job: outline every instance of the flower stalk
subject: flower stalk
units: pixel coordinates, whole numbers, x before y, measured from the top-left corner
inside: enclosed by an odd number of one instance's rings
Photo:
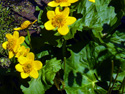
[[[63,46],[62,47],[62,51],[64,63],[64,73],[65,75],[66,71],[66,68],[65,70],[66,66],[66,42],[67,42],[64,38]],[[64,79],[65,80],[66,79],[65,76],[64,74]]]
[[[30,34],[28,29],[26,29],[27,33],[30,46],[30,49],[32,49],[31,43],[31,39]]]

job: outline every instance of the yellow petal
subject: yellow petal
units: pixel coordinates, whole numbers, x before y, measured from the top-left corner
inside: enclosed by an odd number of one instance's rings
[[[30,75],[29,74],[22,72],[21,73],[21,78],[25,79],[26,78]]]
[[[88,0],[91,2],[95,3],[95,0]]]
[[[13,37],[9,32],[8,34],[7,32],[6,37],[8,40],[13,38]]]
[[[8,41],[7,41],[3,43],[2,46],[6,51],[7,47]]]
[[[70,10],[67,6],[62,12],[62,14],[63,14],[67,17],[69,14]]]
[[[48,19],[51,20],[53,17],[54,19],[55,14],[54,11],[48,11],[47,14]]]
[[[20,52],[17,52],[16,56],[14,57],[19,58],[20,54]]]
[[[70,25],[74,23],[76,20],[76,18],[74,17],[67,17],[66,21],[66,25]]]
[[[21,25],[21,28],[24,29],[28,28],[32,23],[29,21],[28,20],[24,21]]]
[[[31,60],[34,60],[34,53],[31,52],[27,54],[27,58]]]
[[[15,69],[19,72],[23,72],[23,69],[21,65],[19,64],[18,63],[15,67]]]
[[[77,2],[79,0],[68,0],[68,2],[73,3]]]
[[[56,28],[53,26],[51,21],[47,21],[44,25],[47,30],[52,30]]]
[[[25,56],[29,53],[30,49],[31,48],[25,48],[23,55],[24,56]]]
[[[37,70],[40,70],[42,67],[42,62],[41,62],[37,60],[36,59],[33,63],[33,67]]]
[[[60,15],[61,11],[62,12],[59,7],[56,7],[55,12],[56,15]]]
[[[20,27],[16,28],[13,29],[16,31],[22,30],[22,28]]]
[[[27,54],[30,50],[30,48],[26,48],[26,52]]]
[[[70,6],[72,4],[68,2],[63,2],[59,4],[61,5],[59,6],[63,7]]]
[[[60,4],[54,1],[52,1],[48,3],[48,6],[55,7],[59,5]]]
[[[64,25],[63,27],[58,28],[58,32],[62,35],[66,35],[69,31],[69,30],[68,26]]]
[[[18,58],[18,62],[21,64],[25,64],[27,62],[27,58],[23,56],[21,56]]]
[[[18,31],[14,31],[13,36],[13,37],[18,38],[19,38],[19,32]]]
[[[24,42],[25,38],[25,37],[22,36],[18,38],[18,44],[22,44]]]
[[[17,45],[14,46],[13,50],[16,54],[18,50],[18,48],[21,46],[17,44]]]
[[[32,22],[33,25],[36,21],[37,23],[37,18],[36,20]]]
[[[25,49],[25,46],[21,46],[20,49],[22,51],[26,50]]]
[[[23,49],[22,50],[23,46],[20,46],[17,48],[17,52],[15,57],[19,58],[19,56],[21,56],[24,50]]]
[[[38,70],[37,72],[34,68],[30,73],[30,76],[34,78],[38,78],[39,74],[38,75]]]
[[[9,59],[13,57],[14,55],[15,54],[11,51],[9,51]]]

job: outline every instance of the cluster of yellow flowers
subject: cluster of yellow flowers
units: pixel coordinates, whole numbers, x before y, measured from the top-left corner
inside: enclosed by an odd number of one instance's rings
[[[6,34],[7,41],[2,44],[2,46],[4,49],[8,49],[9,53],[9,58],[12,58],[14,56],[17,58],[19,63],[15,66],[16,70],[20,72],[21,72],[21,77],[24,79],[30,76],[34,78],[38,78],[38,69],[39,71],[42,67],[42,62],[38,61],[39,60],[34,60],[34,53],[30,52],[30,50],[29,48],[25,48],[25,46],[21,45],[24,41],[25,39],[22,35],[20,38],[18,30],[22,30],[27,28],[31,25],[35,23],[38,20],[35,20],[35,21],[31,23],[30,21],[26,21],[23,23],[22,23],[20,27],[16,28],[13,29],[15,30],[12,36],[10,33]],[[56,27],[58,28],[58,32],[62,35],[66,35],[69,31],[68,25],[69,25],[73,24],[76,20],[76,18],[74,17],[69,16],[70,11],[71,10],[67,7],[70,6],[72,2],[73,3],[77,2],[79,0],[54,0],[50,2],[49,1],[48,6],[55,7],[55,11],[49,11],[47,12],[47,16],[49,20],[44,25],[47,30],[52,30],[56,28]],[[60,5],[61,7],[65,7],[63,11],[58,7],[56,7]],[[88,1],[95,2],[95,0],[94,0],[90,0]]]
[[[47,14],[47,19],[48,17],[49,21],[47,21],[44,25],[47,30],[52,30],[56,28],[57,27],[58,28],[58,32],[62,35],[66,35],[69,31],[68,25],[69,25],[73,24],[76,20],[76,18],[75,17],[71,17],[69,16],[70,10],[67,6],[68,6],[72,5],[70,4],[75,2],[79,0],[55,0],[50,2],[49,1],[48,6],[55,7],[56,7],[55,11],[48,11]],[[59,7],[56,6],[60,5],[61,7],[65,7],[65,8],[62,12]]]
[[[6,37],[8,41],[4,42],[2,45],[3,48],[8,50],[9,52],[9,58],[12,58],[14,56],[16,57],[19,63],[15,66],[15,69],[20,72],[21,72],[21,77],[24,79],[28,77],[29,76],[33,77],[34,78],[38,78],[39,74],[38,73],[38,69],[39,71],[42,67],[42,62],[38,61],[39,60],[34,60],[35,56],[34,58],[34,53],[30,52],[30,49],[29,48],[25,48],[25,46],[21,45],[24,41],[25,39],[22,35],[20,38],[19,33],[18,31],[14,31],[13,35],[12,35],[9,33],[6,34]],[[27,28],[29,28],[27,27],[33,23],[30,23],[30,21],[25,21],[22,25],[21,23],[21,27],[15,28],[13,29],[16,30],[21,30]]]
[[[48,6],[55,7],[56,7],[55,11],[48,11],[47,14],[47,19],[48,17],[49,21],[47,21],[44,25],[47,30],[52,30],[56,28],[57,27],[58,28],[58,32],[62,35],[64,35],[68,34],[69,30],[68,25],[69,25],[73,24],[76,20],[76,18],[74,17],[70,17],[69,15],[70,11],[71,10],[67,7],[71,5],[71,3],[74,3],[78,1],[79,0],[54,0],[50,2],[49,1]],[[59,7],[56,6],[60,6],[59,5],[62,7],[66,7],[65,8],[62,12]],[[90,0],[88,1],[95,2],[95,0],[94,0]]]

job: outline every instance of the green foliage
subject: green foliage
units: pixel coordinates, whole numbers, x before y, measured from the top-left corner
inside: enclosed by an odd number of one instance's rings
[[[96,67],[99,62],[98,60],[99,56],[99,53],[105,49],[105,47],[101,46],[96,43],[92,42],[91,41],[88,45],[84,46],[83,47],[82,43],[78,43],[74,45],[70,48],[69,48],[71,55],[67,60],[66,62],[65,69],[65,75],[64,73],[65,81],[64,79],[65,83],[65,89],[67,93],[68,94],[96,94],[96,92],[100,91],[101,94],[107,93],[106,92],[106,90],[105,90],[99,86],[95,84],[98,82],[98,81],[95,76],[96,74],[97,76],[97,73],[95,69],[94,68],[96,64]]]
[[[73,24],[68,26],[70,31],[67,35],[63,36],[57,32],[57,28],[52,31],[47,31],[44,26],[44,23],[49,20],[47,19],[46,14],[48,10],[53,10],[55,9],[47,6],[44,10],[41,9],[37,6],[35,11],[39,12],[38,19],[38,23],[40,28],[41,28],[39,36],[31,36],[31,44],[27,36],[25,37],[25,41],[22,45],[26,47],[31,47],[31,52],[34,52],[36,59],[40,60],[43,64],[43,68],[39,72],[39,77],[36,79],[31,78],[26,80],[26,84],[28,81],[28,86],[25,86],[19,78],[18,81],[20,81],[21,89],[24,94],[43,94],[50,90],[50,88],[55,85],[58,90],[64,91],[68,94],[114,94],[114,92],[118,94],[124,94],[125,90],[125,33],[125,29],[121,29],[117,28],[121,23],[121,19],[125,13],[125,0],[118,1],[114,0],[95,0],[95,4],[87,0],[79,0],[78,2],[74,3],[70,6],[70,16],[76,17],[77,21]],[[52,94],[56,93],[50,91]]]

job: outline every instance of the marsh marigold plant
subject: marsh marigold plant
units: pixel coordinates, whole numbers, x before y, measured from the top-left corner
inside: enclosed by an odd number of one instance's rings
[[[49,1],[48,6],[55,7],[60,5],[61,7],[70,6],[72,2],[73,3],[74,3],[78,1],[79,0],[54,0],[50,2]]]
[[[4,49],[8,49],[9,51],[9,58],[11,58],[16,54],[19,47],[20,47],[20,43],[21,44],[24,42],[25,38],[23,36],[19,37],[19,32],[18,31],[14,31],[13,35],[12,35],[9,33],[6,34],[6,37],[8,41],[4,42],[2,45],[2,46]]]
[[[18,58],[19,64],[18,63],[15,67],[18,72],[21,72],[21,78],[25,79],[26,78],[29,76],[33,77],[34,78],[38,78],[39,74],[38,73],[38,69],[39,71],[42,67],[42,65],[41,61],[35,60],[34,59],[34,53],[30,52],[31,53],[28,53],[26,57],[22,56],[21,56]]]
[[[57,26],[58,28],[58,32],[62,35],[66,35],[69,31],[68,25],[69,25],[73,24],[76,20],[76,18],[74,17],[69,16],[70,9],[67,7],[62,11],[58,8],[60,7],[56,7],[55,12],[53,11],[49,11],[47,12],[47,16],[49,20],[50,21],[47,21],[44,25],[47,30],[52,30],[56,28]]]

